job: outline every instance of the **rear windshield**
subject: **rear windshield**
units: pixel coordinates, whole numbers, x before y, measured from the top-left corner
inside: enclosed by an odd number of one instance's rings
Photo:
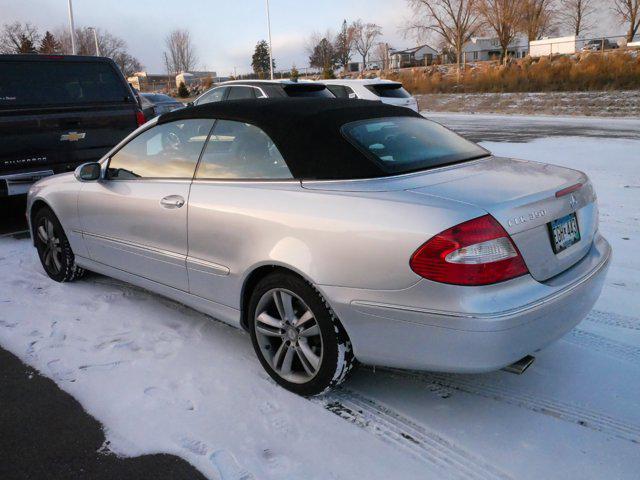
[[[289,97],[315,97],[334,98],[334,95],[323,85],[295,84],[290,85],[286,85],[284,89],[286,93]]]
[[[123,102],[130,95],[121,79],[116,73],[111,65],[103,62],[56,62],[52,61],[32,62],[11,61],[1,63],[2,73],[0,77],[0,108],[20,107],[33,105],[44,106],[73,105],[92,103],[115,102]]]
[[[173,98],[167,95],[161,94],[142,94],[141,97],[142,97],[153,103],[175,103],[178,101]]]
[[[365,85],[365,89],[366,88],[377,96],[385,98],[409,98],[411,97],[410,93],[405,90],[401,84],[376,84],[374,85]]]
[[[475,159],[489,155],[487,151],[437,123],[417,117],[391,117],[379,119],[373,119],[349,123],[342,127],[343,134],[362,151],[379,164],[389,173],[395,174],[428,169],[458,162]]]

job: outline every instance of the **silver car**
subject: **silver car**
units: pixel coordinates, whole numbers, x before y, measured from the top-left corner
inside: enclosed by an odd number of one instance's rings
[[[72,173],[40,180],[30,189],[27,207],[33,241],[46,272],[55,281],[70,281],[90,270],[147,288],[249,332],[260,363],[279,384],[302,395],[317,394],[342,382],[355,363],[449,372],[484,372],[503,368],[555,341],[582,320],[600,294],[611,254],[610,246],[599,232],[596,194],[585,173],[551,165],[498,157],[408,109],[359,100],[323,99],[266,99],[215,103],[167,113],[139,128],[97,163],[85,164]]]

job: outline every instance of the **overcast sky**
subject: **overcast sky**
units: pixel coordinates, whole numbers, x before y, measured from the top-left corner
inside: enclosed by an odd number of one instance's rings
[[[164,69],[162,57],[165,35],[174,28],[187,28],[191,33],[198,56],[200,68],[217,71],[219,75],[229,75],[236,66],[239,74],[249,71],[254,46],[259,40],[267,38],[265,0],[73,0],[76,27],[93,26],[108,30],[126,41],[130,52],[140,60],[150,73],[162,73]],[[305,40],[313,30],[324,32],[328,28],[337,31],[343,19],[351,20],[361,18],[366,22],[375,22],[383,27],[383,39],[397,49],[416,45],[414,38],[404,39],[400,31],[401,26],[410,13],[405,0],[270,0],[274,56],[279,68],[290,68],[294,62],[299,68],[309,65],[305,48]],[[68,25],[67,0],[0,0],[0,22],[29,21],[37,25],[42,31]],[[615,34],[625,32],[603,14],[594,34]],[[608,0],[596,0],[604,4]]]

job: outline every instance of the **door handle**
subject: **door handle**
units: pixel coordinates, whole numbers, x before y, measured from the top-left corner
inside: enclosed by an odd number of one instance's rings
[[[170,209],[181,208],[185,203],[184,198],[178,195],[172,195],[165,197],[160,200],[160,204],[165,208]]]

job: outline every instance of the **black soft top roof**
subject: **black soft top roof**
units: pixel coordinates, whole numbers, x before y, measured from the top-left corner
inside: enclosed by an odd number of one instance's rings
[[[344,137],[339,129],[347,123],[367,119],[389,117],[423,117],[409,109],[366,100],[319,98],[270,98],[263,99],[218,102],[177,110],[160,116],[158,122],[160,124],[182,119],[197,118],[207,118],[231,120],[252,124],[260,128],[270,136],[284,158],[293,176],[299,179],[347,179],[381,177],[390,175],[365,155]]]

